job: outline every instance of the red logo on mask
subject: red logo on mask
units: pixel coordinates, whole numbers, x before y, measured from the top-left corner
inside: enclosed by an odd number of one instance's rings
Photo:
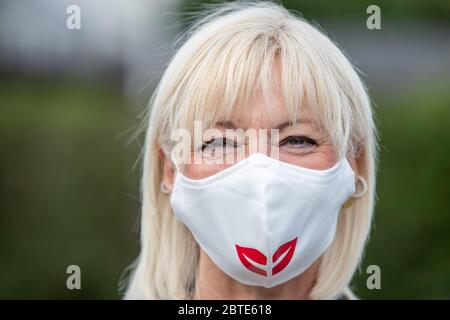
[[[239,258],[242,264],[249,270],[253,272],[263,276],[267,276],[267,271],[252,264],[249,260],[261,265],[266,266],[267,264],[267,257],[262,253],[256,249],[246,247],[242,247],[236,244],[236,250]],[[293,256],[298,238],[296,238],[285,243],[280,246],[275,252],[272,257],[272,261],[274,264],[271,275],[275,275],[285,269],[290,262]],[[279,261],[277,260],[285,253],[286,253],[284,257]]]

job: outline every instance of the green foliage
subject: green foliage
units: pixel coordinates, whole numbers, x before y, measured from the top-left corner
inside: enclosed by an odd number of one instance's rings
[[[137,234],[132,231],[139,209],[137,176],[138,170],[133,171],[132,166],[137,157],[137,148],[124,146],[124,140],[116,139],[117,135],[129,128],[135,120],[128,109],[124,107],[118,88],[96,83],[33,80],[1,81],[0,90],[1,103],[0,116],[0,215],[0,298],[70,298],[74,297],[118,298],[117,287],[119,278],[127,264],[131,264],[137,253]],[[66,287],[66,267],[72,264],[80,265],[82,275],[82,291],[69,291]]]
[[[436,88],[432,90],[425,88],[410,89],[397,99],[385,99],[379,103],[378,113],[379,127],[381,135],[381,149],[377,190],[378,198],[375,214],[374,227],[361,272],[356,280],[357,293],[363,298],[438,298],[450,298],[450,210],[448,204],[450,185],[450,123],[449,92]],[[380,265],[382,277],[382,290],[367,290],[366,285],[366,267],[372,264]]]

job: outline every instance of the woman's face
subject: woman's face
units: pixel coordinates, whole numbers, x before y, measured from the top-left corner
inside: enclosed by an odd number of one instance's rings
[[[278,160],[302,167],[319,170],[329,169],[337,162],[337,155],[328,137],[324,135],[309,115],[303,112],[298,117],[296,123],[290,124],[287,109],[284,104],[280,90],[274,90],[273,105],[269,107],[260,94],[256,94],[250,101],[248,106],[234,106],[241,112],[235,112],[231,119],[218,123],[213,127],[223,133],[222,137],[214,139],[209,138],[202,141],[202,148],[198,152],[207,155],[214,153],[218,154],[234,148],[245,148],[245,156],[248,156],[256,150],[249,148],[250,143],[257,147],[258,141],[251,140],[264,139],[262,132],[266,132],[267,146],[263,151],[259,149],[255,152],[267,153],[267,155],[277,155]],[[183,169],[183,174],[192,179],[201,179],[212,175],[234,164],[232,163],[213,164],[209,162],[199,164],[184,164]],[[166,158],[164,162],[164,183],[171,190],[174,179],[174,170],[170,160]],[[225,136],[226,129],[241,129],[245,131],[249,129],[260,134],[242,139]],[[351,155],[348,159],[357,176],[356,160]],[[271,137],[271,129],[278,129],[278,138]],[[275,75],[279,75],[279,65],[275,63],[274,67]],[[278,153],[270,153],[273,146],[278,147]],[[262,131],[259,129],[267,129]]]

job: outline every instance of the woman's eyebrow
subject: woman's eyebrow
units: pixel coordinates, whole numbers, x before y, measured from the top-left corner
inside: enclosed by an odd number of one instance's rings
[[[287,127],[290,126],[297,124],[310,124],[312,121],[309,119],[307,119],[300,118],[295,120],[295,122],[290,121],[290,120],[283,122],[279,124],[273,128],[271,129],[277,129],[281,131]],[[220,126],[225,128],[234,129],[238,128],[238,126],[232,121],[227,120],[223,121],[216,122],[216,126]]]
[[[216,123],[216,126],[219,126],[231,129],[235,129],[238,127],[231,121],[226,120],[224,121],[220,121]]]
[[[274,128],[277,129],[280,131],[281,131],[287,127],[292,126],[298,124],[309,124],[313,122],[309,119],[296,119],[295,122],[289,121],[290,120],[281,123]]]

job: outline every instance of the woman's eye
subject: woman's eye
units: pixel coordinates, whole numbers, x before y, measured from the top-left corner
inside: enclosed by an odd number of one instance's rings
[[[223,138],[212,138],[212,139],[202,144],[202,148],[201,146],[202,151],[205,151],[207,149],[213,149],[213,150],[217,148],[226,148],[233,147],[233,148],[237,147],[237,144],[233,141],[229,139]]]
[[[317,146],[317,142],[314,140],[308,137],[302,136],[289,136],[281,141],[280,143],[280,147],[283,146],[295,148],[308,148]]]

